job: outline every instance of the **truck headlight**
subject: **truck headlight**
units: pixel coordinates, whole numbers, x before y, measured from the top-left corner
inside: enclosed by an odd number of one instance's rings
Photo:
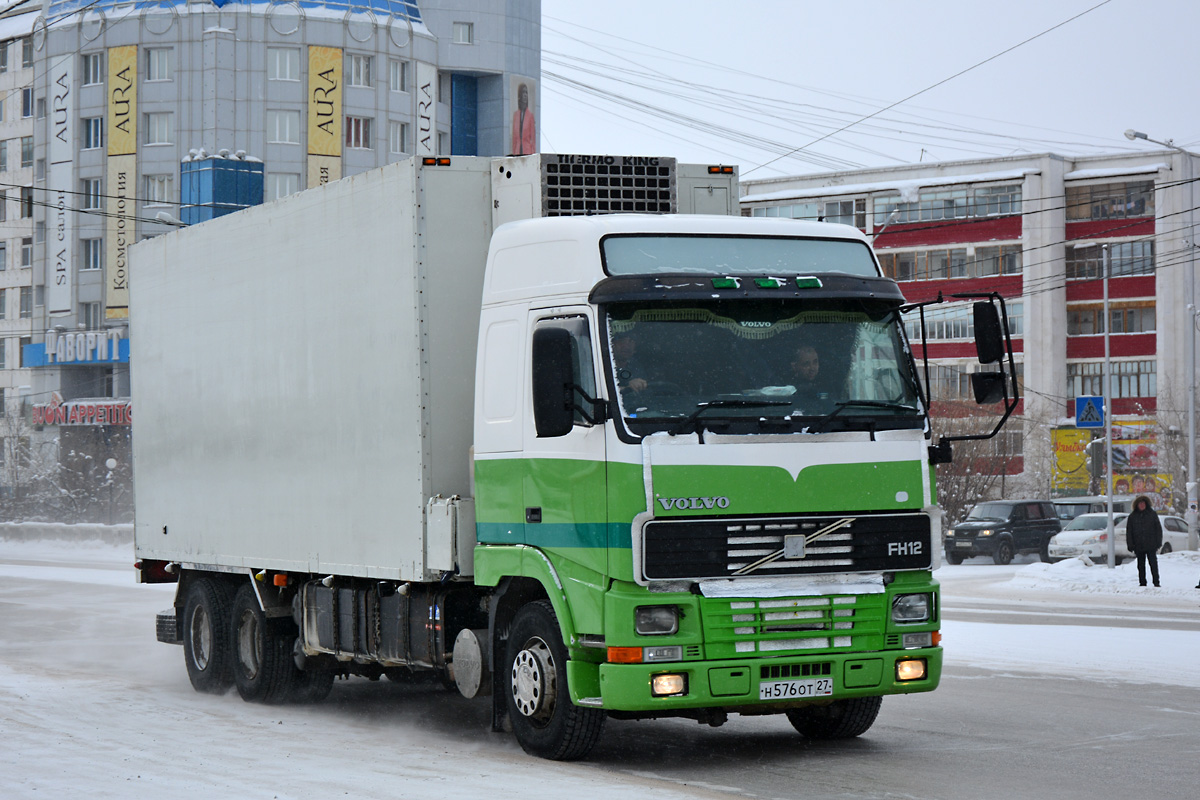
[[[685,674],[670,673],[654,675],[651,679],[651,692],[653,697],[678,696],[687,694],[687,678]]]
[[[895,596],[892,603],[892,621],[901,624],[910,624],[926,622],[931,618],[931,595],[927,593],[920,594],[903,594]]]
[[[635,630],[640,635],[670,635],[678,632],[678,610],[676,606],[666,605],[638,606],[635,611]]]
[[[983,529],[978,532],[978,536],[983,537],[992,536],[995,531],[991,529]]]

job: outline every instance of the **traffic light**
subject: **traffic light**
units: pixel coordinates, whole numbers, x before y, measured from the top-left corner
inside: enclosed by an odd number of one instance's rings
[[[1105,439],[1101,438],[1095,438],[1085,446],[1086,461],[1086,465],[1089,472],[1093,477],[1099,477],[1103,474],[1106,461]]]

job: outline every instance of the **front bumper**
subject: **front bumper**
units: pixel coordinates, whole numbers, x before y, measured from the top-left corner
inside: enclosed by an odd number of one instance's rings
[[[1048,548],[1048,554],[1051,559],[1063,559],[1077,557],[1086,557],[1094,561],[1107,561],[1108,555],[1107,544],[1073,545],[1065,546],[1051,543]],[[1115,556],[1122,559],[1131,558],[1130,554],[1122,548],[1118,547],[1115,552]]]
[[[962,537],[949,537],[944,540],[944,549],[947,554],[955,553],[968,557],[982,555],[989,556],[993,554],[996,548],[997,539],[994,535],[987,537],[974,537],[970,538]]]
[[[942,663],[942,647],[831,654],[801,658],[793,657],[643,664],[620,664],[606,663],[598,665],[600,707],[610,710],[669,714],[673,711],[698,708],[740,709],[743,713],[764,713],[845,698],[933,691],[939,683]],[[804,680],[823,676],[832,680],[834,694],[807,700],[761,700],[758,689],[762,683],[779,680]],[[686,694],[658,698],[651,695],[651,678],[664,673],[684,674],[687,679]],[[896,661],[906,659],[925,659],[925,678],[900,682],[896,675]]]

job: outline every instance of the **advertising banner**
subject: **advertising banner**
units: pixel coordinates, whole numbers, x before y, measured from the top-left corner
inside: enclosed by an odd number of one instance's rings
[[[436,109],[437,105],[437,70],[434,65],[420,61],[416,62],[415,115],[417,122],[416,145],[415,154],[417,158],[437,155]]]
[[[73,311],[74,237],[75,225],[69,214],[76,205],[72,164],[75,146],[76,113],[74,107],[72,66],[75,56],[71,54],[55,59],[48,69],[49,89],[50,136],[47,150],[46,201],[49,205],[46,216],[46,286],[45,299],[47,315],[67,315]]]
[[[105,319],[117,321],[128,320],[128,246],[136,240],[137,66],[138,50],[136,45],[108,48],[107,103],[106,121],[107,161],[105,190],[106,224],[105,249]]]
[[[1085,447],[1092,438],[1091,432],[1074,428],[1060,428],[1052,431],[1052,442],[1054,450],[1052,488],[1056,495],[1087,495],[1090,476],[1086,466],[1086,458]]]
[[[341,165],[343,129],[342,105],[343,91],[343,51],[338,48],[310,46],[308,75],[307,174],[306,189],[341,179]]]

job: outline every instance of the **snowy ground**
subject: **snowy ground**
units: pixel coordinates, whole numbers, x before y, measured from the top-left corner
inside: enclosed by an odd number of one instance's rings
[[[489,732],[487,706],[452,694],[359,680],[338,684],[327,703],[314,707],[265,707],[193,693],[187,680],[180,649],[154,641],[153,614],[170,603],[173,587],[133,585],[130,547],[93,542],[0,540],[0,798],[85,797],[436,797],[446,800],[578,794],[582,790],[662,799],[724,797],[740,793],[727,787],[675,782],[591,764],[551,764],[527,757],[510,737]],[[1076,561],[1047,565],[1029,562],[1000,568],[977,559],[938,570],[948,619],[943,626],[947,678],[963,667],[1199,687],[1200,635],[1194,630],[1148,629],[1161,615],[1195,613],[1200,606],[1200,553],[1177,553],[1160,559],[1163,589],[1140,589],[1132,563],[1113,570]],[[956,603],[1024,609],[1067,614],[1082,607],[1092,614],[1090,625],[1027,625],[958,621],[953,612]],[[731,719],[730,727],[791,733],[784,719]],[[1096,625],[1096,615],[1147,619],[1147,628]],[[599,749],[609,763],[622,745],[612,729]]]

